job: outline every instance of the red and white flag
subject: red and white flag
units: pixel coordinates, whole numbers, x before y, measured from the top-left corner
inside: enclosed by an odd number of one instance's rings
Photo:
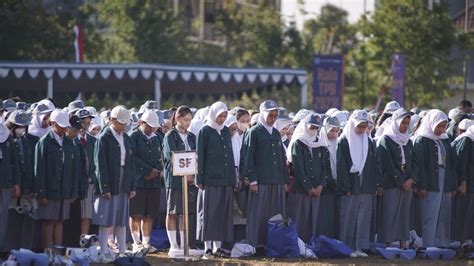
[[[82,30],[81,26],[77,25],[75,26],[74,27],[75,39],[74,43],[75,51],[76,63],[82,63],[83,61],[83,45]]]

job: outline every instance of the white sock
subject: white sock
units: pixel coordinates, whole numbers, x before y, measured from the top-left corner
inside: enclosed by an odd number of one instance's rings
[[[112,243],[116,242],[115,241],[114,232],[113,227],[109,227],[110,232],[108,237],[108,241]]]
[[[210,249],[212,250],[212,241],[204,241],[205,248],[205,252],[206,251]]]
[[[222,248],[221,247],[221,241],[213,241],[214,245],[214,249],[213,252],[215,253],[217,250],[218,249]]]
[[[184,231],[180,231],[180,249],[184,250],[184,248],[185,236]]]
[[[124,254],[126,250],[126,227],[124,226],[115,226],[115,229],[114,229],[118,244],[119,248],[119,252],[120,254]]]
[[[140,232],[138,231],[132,231],[131,234],[134,244],[136,244],[140,243]]]
[[[179,249],[178,244],[177,246],[176,232],[175,230],[171,231],[168,231],[167,229],[167,233],[170,244],[170,248],[173,249]]]
[[[108,253],[108,240],[110,233],[110,227],[99,226],[99,238],[100,252],[102,255]]]
[[[142,239],[144,241],[142,241],[144,245],[148,245],[150,240],[150,236],[143,236]]]

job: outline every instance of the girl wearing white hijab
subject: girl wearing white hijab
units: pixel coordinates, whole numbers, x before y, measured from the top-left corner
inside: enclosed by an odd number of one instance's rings
[[[287,133],[289,128],[291,125],[291,120],[288,115],[288,111],[284,108],[280,108],[279,111],[279,115],[277,120],[275,123],[275,128],[279,131],[284,148],[287,150],[290,141],[287,137]]]
[[[326,169],[327,153],[323,142],[318,141],[318,134],[319,130],[322,125],[322,118],[319,114],[313,113],[302,119],[296,128],[291,142],[287,152],[287,158],[292,164],[292,170],[295,180],[292,185],[292,190],[288,197],[288,216],[295,221],[299,236],[304,242],[308,243],[312,236],[316,234],[316,231],[320,201],[320,196],[325,182],[326,172],[330,169]]]
[[[457,160],[457,171],[459,179],[459,185],[456,195],[453,199],[453,219],[452,234],[453,240],[465,242],[474,239],[474,230],[473,226],[474,220],[474,169],[471,164],[474,160],[474,125],[470,125],[465,132],[458,136],[452,144],[456,152]]]
[[[199,109],[196,113],[191,122],[190,129],[191,132],[197,136],[202,127],[204,127],[206,124],[206,118],[208,115],[210,109],[208,105],[207,107]]]
[[[439,110],[434,109],[429,111],[423,119],[420,127],[416,133],[416,140],[414,145],[415,159],[417,163],[417,178],[419,179],[417,183],[418,193],[421,200],[421,222],[423,241],[423,247],[448,247],[450,243],[451,209],[451,193],[456,190],[457,186],[456,160],[455,151],[451,148],[446,131],[448,120],[446,114]]]
[[[250,192],[247,213],[247,226],[246,239],[255,247],[266,246],[266,241],[267,223],[270,218],[278,214],[285,216],[286,211],[285,198],[286,185],[289,181],[288,170],[286,164],[286,157],[279,132],[273,128],[275,122],[278,116],[278,107],[275,102],[271,100],[266,100],[260,106],[260,110],[259,121],[257,125],[249,129],[244,139],[244,143],[243,148],[245,152],[241,158],[243,160],[244,172],[240,174],[243,179],[248,179],[250,184]]]
[[[369,248],[370,223],[371,217],[373,196],[377,188],[377,178],[379,174],[376,165],[376,159],[375,144],[369,138],[366,132],[369,120],[368,113],[363,110],[355,110],[350,117],[339,140],[337,150],[337,168],[338,188],[341,194],[340,240],[356,251],[350,255],[353,257],[367,257],[367,254],[362,251]]]
[[[233,235],[233,218],[234,196],[234,188],[236,181],[235,165],[229,128],[224,125],[228,114],[228,108],[223,102],[217,102],[211,105],[207,119],[206,125],[201,129],[198,135],[197,145],[198,163],[198,174],[196,177],[196,183],[199,188],[198,201],[198,216],[197,235],[199,240],[204,242],[205,246],[205,252],[204,259],[208,259],[210,255],[221,256],[226,255],[221,248],[222,242],[230,242],[234,240]]]
[[[405,248],[409,236],[410,208],[412,197],[412,185],[414,180],[413,163],[413,146],[408,132],[409,128],[411,113],[401,108],[394,112],[392,117],[385,121],[388,121],[384,130],[378,141],[378,159],[382,175],[382,184],[384,191],[382,205],[383,205],[382,222],[382,229],[380,233],[380,240],[390,246],[393,241],[400,240],[400,249]]]
[[[339,196],[337,190],[337,141],[341,127],[337,118],[332,116],[329,116],[324,119],[322,128],[319,134],[320,141],[325,144],[323,148],[327,154],[326,159],[326,167],[325,184],[322,191],[320,199],[320,205],[317,225],[316,230],[316,235],[324,235],[335,239],[339,239],[339,219],[340,215]]]

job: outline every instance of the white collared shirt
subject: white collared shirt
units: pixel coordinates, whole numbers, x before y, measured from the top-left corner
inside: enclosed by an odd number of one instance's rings
[[[120,152],[121,152],[120,156],[121,156],[120,164],[121,166],[125,166],[126,151],[124,141],[124,137],[122,132],[122,134],[118,134],[113,128],[112,125],[110,128],[112,132],[113,135],[119,144],[120,148]]]

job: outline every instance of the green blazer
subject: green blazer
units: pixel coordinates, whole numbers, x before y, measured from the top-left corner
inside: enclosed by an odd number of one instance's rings
[[[136,172],[135,177],[137,181],[137,188],[148,189],[161,188],[163,183],[161,182],[162,178],[161,174],[152,180],[145,180],[144,177],[150,174],[151,170],[154,168],[160,171],[163,171],[162,152],[162,143],[160,140],[159,136],[155,136],[149,139],[147,137],[140,129],[136,129],[129,135],[134,156],[133,157]]]
[[[341,194],[347,194],[349,191],[352,194],[371,194],[375,193],[380,182],[380,173],[377,164],[377,160],[375,143],[369,139],[368,142],[368,150],[367,157],[362,174],[363,179],[360,185],[360,180],[361,176],[356,173],[349,173],[352,166],[352,159],[351,159],[348,141],[346,137],[343,135],[338,139],[337,156],[337,162],[338,188]]]
[[[271,136],[264,126],[258,124],[248,130],[243,143],[245,152],[241,160],[244,160],[244,167],[245,173],[240,175],[244,177],[248,177],[250,182],[256,181],[260,184],[285,184],[289,183],[289,175],[287,166],[285,153],[279,132],[275,129],[273,129]]]
[[[456,166],[459,182],[466,181],[467,187],[467,193],[474,193],[474,142],[468,137],[464,137],[459,140],[452,143],[456,153],[457,159],[456,158],[457,166]]]
[[[2,155],[2,159],[0,159],[0,188],[5,189],[11,188],[15,185],[20,185],[20,159],[18,153],[13,140],[10,135],[3,143],[0,143],[0,148]]]
[[[180,190],[182,189],[182,176],[173,176],[172,170],[172,152],[177,151],[185,151],[185,145],[180,136],[177,129],[173,128],[165,135],[163,143],[164,174],[165,180],[165,187],[168,188]],[[188,131],[188,135],[187,140],[191,150],[196,150],[196,138],[194,134]]]
[[[36,146],[35,157],[35,173],[34,190],[39,199],[44,198],[51,200],[58,200],[76,198],[78,195],[77,178],[78,162],[79,160],[77,150],[71,140],[65,136],[63,138],[63,144],[61,147],[54,137],[53,132],[51,131],[39,139]]]
[[[382,182],[383,189],[401,188],[406,180],[411,179],[415,181],[414,169],[413,146],[411,140],[405,145],[403,147],[406,165],[402,166],[402,155],[400,146],[389,137],[384,135],[380,140],[380,142],[377,148],[378,160],[383,179]]]
[[[233,155],[231,139],[230,133],[228,128],[224,127],[221,132],[221,135],[214,129],[207,125],[200,130],[198,137],[197,149],[198,159],[198,174],[196,178],[196,183],[213,186],[231,186],[235,185],[235,176],[236,174]]]
[[[120,145],[114,136],[110,127],[107,127],[99,136],[97,140],[94,152],[94,161],[96,169],[96,194],[101,194],[109,192],[113,195],[119,194],[120,190],[119,186],[120,168],[121,168]],[[128,135],[124,133],[123,135],[126,154],[123,181],[121,191],[126,192],[135,191],[136,186],[135,177],[132,146]]]
[[[292,185],[292,192],[303,194],[307,194],[310,189],[325,185],[327,173],[331,169],[327,169],[327,156],[325,147],[313,148],[311,154],[309,147],[300,141],[298,140],[293,142],[291,167],[293,175],[296,179]]]
[[[415,162],[417,166],[417,175],[418,181],[416,186],[420,189],[425,189],[429,191],[439,191],[438,176],[439,167],[438,164],[438,150],[436,142],[428,138],[420,136],[416,140],[414,146]],[[442,141],[446,151],[446,157],[444,191],[449,192],[455,191],[457,188],[457,175],[455,167],[456,167],[456,157],[454,149],[450,145],[449,138]]]
[[[15,149],[17,153],[18,158],[18,162],[20,181],[21,195],[29,195],[33,190],[33,163],[35,154],[34,146],[32,151],[28,140],[26,139],[26,135],[24,135],[17,139],[13,139],[13,144],[15,145]],[[30,156],[33,155],[33,158]]]

